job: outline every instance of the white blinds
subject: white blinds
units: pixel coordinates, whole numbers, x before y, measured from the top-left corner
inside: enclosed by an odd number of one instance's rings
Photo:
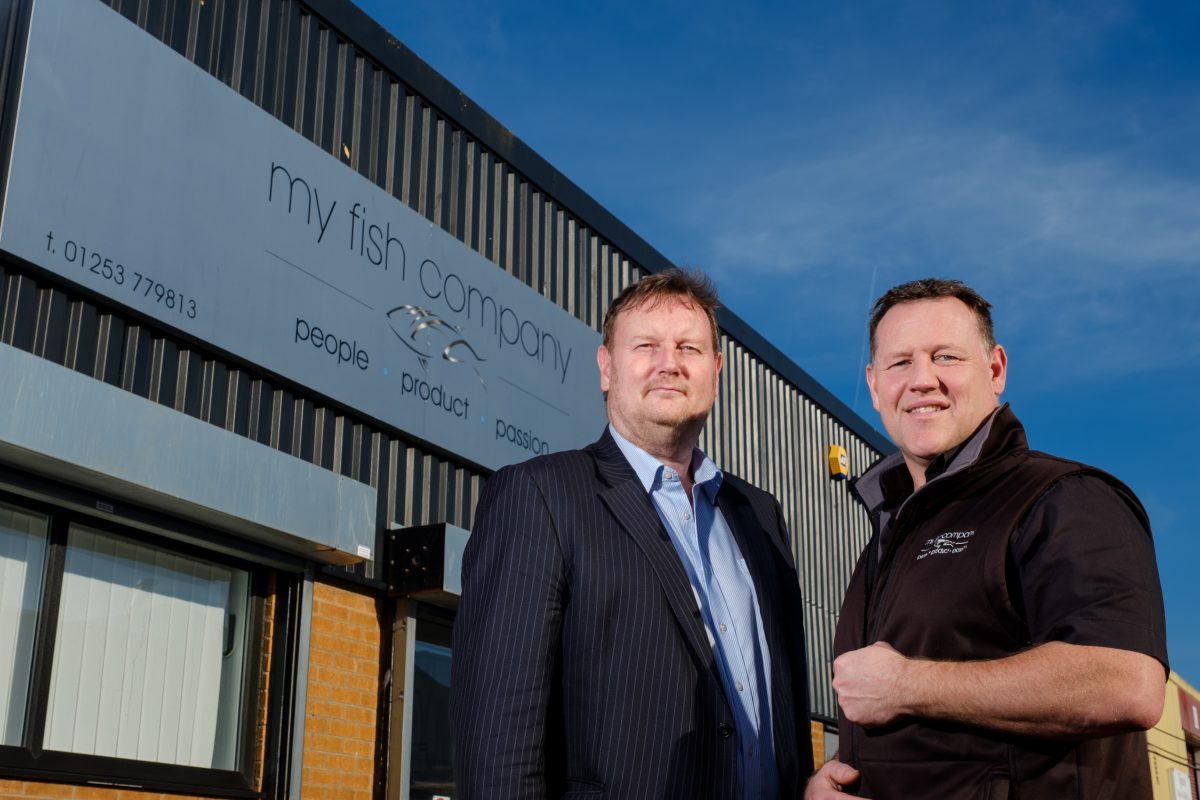
[[[21,743],[28,690],[35,629],[45,560],[47,519],[0,503],[0,744],[17,745]]]
[[[232,753],[235,749],[217,745],[236,735],[237,713],[220,715],[231,720],[228,730],[218,729],[218,712],[221,702],[240,703],[240,680],[224,681],[235,688],[233,696],[221,698],[222,669],[240,671],[240,665],[221,655],[226,646],[227,611],[236,616],[229,622],[232,638],[243,636],[247,573],[118,538],[77,525],[69,531],[44,744],[47,749],[201,767],[236,768],[232,763],[214,763],[214,753]],[[230,609],[231,591],[243,602]]]

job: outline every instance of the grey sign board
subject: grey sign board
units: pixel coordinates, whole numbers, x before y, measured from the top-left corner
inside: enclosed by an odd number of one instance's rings
[[[32,16],[0,236],[1,248],[120,303],[485,467],[494,468],[542,453],[577,447],[592,440],[606,419],[594,364],[599,334],[96,0],[37,0]]]

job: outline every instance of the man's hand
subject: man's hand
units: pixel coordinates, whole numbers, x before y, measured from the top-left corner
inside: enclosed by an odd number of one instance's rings
[[[848,719],[865,727],[874,727],[888,724],[908,713],[902,703],[908,672],[914,662],[902,655],[885,642],[880,641],[868,647],[842,654],[833,663],[833,688],[838,696],[840,706]]]
[[[848,765],[839,761],[836,757],[823,765],[810,779],[805,791],[804,800],[844,800],[843,787],[850,786],[856,783],[859,779],[859,771]]]

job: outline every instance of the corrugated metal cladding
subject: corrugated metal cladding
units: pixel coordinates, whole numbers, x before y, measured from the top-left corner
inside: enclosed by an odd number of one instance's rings
[[[624,286],[667,262],[590,200],[591,225],[495,153],[510,134],[483,114],[485,130],[464,131],[455,108],[435,109],[409,85],[430,80],[428,70],[405,50],[373,31],[378,44],[400,51],[370,56],[326,21],[345,17],[359,33],[365,18],[342,0],[101,0],[153,35],[596,330],[609,301]],[[378,488],[381,500],[375,553],[384,553],[383,531],[392,524],[414,525],[442,521],[469,528],[485,473],[276,379],[232,358],[204,350],[124,312],[9,262],[0,266],[0,340]],[[830,481],[826,458],[829,444],[846,446],[856,473],[878,457],[879,449],[815,402],[781,370],[726,333],[721,338],[727,369],[713,418],[701,443],[720,465],[775,493],[789,522],[806,597],[814,712],[832,718],[836,710],[828,679],[833,626],[854,559],[868,538],[867,519],[851,500],[844,482]],[[426,70],[407,81],[379,58]],[[356,567],[359,578],[377,579],[377,564]],[[614,239],[641,254],[640,264],[612,243]]]

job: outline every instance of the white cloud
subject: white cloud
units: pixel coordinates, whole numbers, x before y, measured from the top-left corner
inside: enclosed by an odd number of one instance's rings
[[[1133,172],[1113,158],[1050,153],[1013,136],[965,132],[888,134],[822,154],[805,153],[749,176],[718,195],[701,196],[689,209],[693,220],[707,220],[711,259],[719,268],[750,268],[772,273],[879,264],[911,267],[923,259],[933,269],[1025,271],[1055,265],[1059,270],[1088,274],[1105,267],[1131,271],[1191,268],[1200,254],[1200,186],[1161,175]]]

